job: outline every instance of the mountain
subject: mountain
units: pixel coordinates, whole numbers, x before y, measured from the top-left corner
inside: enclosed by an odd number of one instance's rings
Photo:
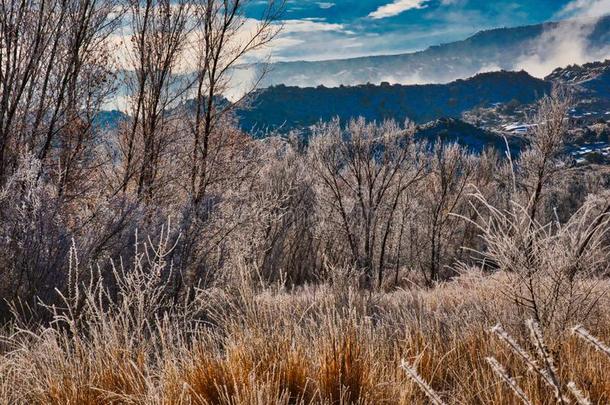
[[[516,101],[521,104],[531,103],[551,91],[551,83],[535,78],[524,72],[502,72],[483,73],[465,80],[459,80],[446,84],[410,85],[412,86],[383,84],[379,86],[369,85],[309,88],[289,87],[281,85],[257,91],[248,109],[238,111],[239,122],[244,130],[263,135],[269,131],[286,132],[293,129],[303,129],[316,123],[337,117],[344,121],[360,116],[370,120],[382,121],[390,118],[400,122],[408,119],[421,124],[440,118],[458,118],[466,111],[476,107]]]
[[[432,83],[445,83],[461,78],[470,77],[483,71],[502,70],[519,70],[533,64],[537,65],[560,58],[566,51],[565,47],[576,42],[580,46],[585,45],[579,53],[590,60],[598,60],[610,55],[610,15],[596,20],[573,20],[510,28],[501,28],[479,32],[465,40],[431,47],[419,52],[397,55],[375,56],[336,60],[309,62],[279,62],[270,65],[270,71],[261,83],[264,87],[281,84],[289,86],[311,87],[321,84],[330,87],[371,83],[379,84],[385,82],[407,84]],[[263,67],[249,67],[256,70]]]

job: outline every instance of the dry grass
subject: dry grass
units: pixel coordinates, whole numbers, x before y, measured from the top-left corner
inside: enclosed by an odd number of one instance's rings
[[[533,353],[528,333],[516,308],[497,294],[497,281],[466,277],[435,289],[371,294],[345,288],[339,290],[324,286],[289,292],[274,287],[261,290],[243,286],[230,292],[220,290],[200,291],[196,299],[198,313],[206,312],[210,322],[199,325],[185,308],[151,324],[148,339],[133,338],[138,334],[126,329],[120,314],[108,312],[87,326],[88,331],[77,337],[61,331],[59,325],[31,333],[16,330],[4,339],[6,350],[0,361],[0,393],[2,403],[74,404],[123,403],[146,404],[347,404],[428,404],[421,390],[400,367],[403,359],[413,366],[447,404],[502,404],[519,403],[511,389],[500,380],[486,361],[487,356],[496,358],[534,404],[555,403],[553,391],[514,354],[489,332],[489,327],[500,321],[518,342]],[[558,378],[566,384],[571,380],[596,404],[609,403],[610,397],[609,360],[602,351],[597,351],[570,332],[551,329],[544,337],[556,363]],[[610,342],[610,313],[601,312],[585,326],[602,342]],[[145,294],[140,302],[147,303]]]
[[[556,403],[556,386],[569,388],[594,404],[610,403],[610,380],[607,375],[610,364],[606,351],[610,336],[610,300],[603,294],[583,324],[572,329],[551,325],[540,331],[532,322],[526,328],[523,321],[532,313],[502,293],[512,278],[501,273],[487,276],[471,271],[453,281],[428,289],[373,292],[360,290],[347,283],[312,285],[289,291],[283,287],[253,282],[258,277],[242,269],[225,284],[197,291],[185,301],[174,301],[165,278],[172,270],[167,257],[172,248],[167,234],[162,234],[157,245],[141,249],[130,269],[114,268],[112,281],[80,271],[74,250],[63,305],[47,307],[53,321],[45,326],[25,324],[15,313],[15,320],[0,336],[0,402],[12,404],[426,404],[431,396],[439,403],[458,404],[501,404],[520,403],[515,385],[532,404]],[[511,344],[498,333],[490,328],[501,323]],[[597,281],[601,291],[610,287],[610,281]],[[541,361],[539,369],[529,358]]]

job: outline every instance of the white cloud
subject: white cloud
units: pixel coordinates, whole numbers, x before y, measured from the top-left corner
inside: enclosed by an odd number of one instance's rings
[[[335,4],[330,2],[318,2],[317,4],[319,8],[324,9],[329,9],[335,6]]]
[[[558,14],[559,17],[599,17],[610,13],[610,0],[573,0],[564,7]]]
[[[344,32],[345,30],[345,26],[341,24],[334,24],[316,20],[306,19],[299,20],[286,20],[282,21],[283,27],[282,34],[298,33],[311,32],[329,32],[327,31]]]
[[[430,0],[395,0],[392,3],[381,6],[376,10],[370,13],[368,16],[374,19],[381,19],[394,16],[411,9],[421,9],[427,7],[426,3]]]

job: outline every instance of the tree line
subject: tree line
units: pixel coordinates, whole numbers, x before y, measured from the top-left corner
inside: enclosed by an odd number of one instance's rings
[[[538,225],[556,227],[568,222],[586,202],[595,200],[596,213],[608,213],[603,194],[607,179],[594,173],[573,173],[561,156],[568,129],[569,96],[558,91],[540,101],[526,148],[517,156],[506,156],[492,149],[476,155],[456,144],[416,141],[413,123],[334,121],[316,124],[307,140],[298,134],[255,140],[238,128],[232,112],[245,103],[261,77],[252,79],[238,101],[216,102],[234,84],[234,68],[248,55],[265,50],[281,29],[282,2],[268,0],[258,20],[246,18],[248,2],[239,0],[77,0],[8,0],[0,3],[0,278],[0,298],[31,308],[38,298],[48,302],[69,283],[66,267],[76,250],[82,268],[96,269],[76,276],[83,279],[101,277],[111,269],[111,260],[129,259],[140,247],[144,235],[154,236],[169,230],[177,245],[163,258],[170,263],[164,275],[171,296],[181,299],[193,289],[230,281],[243,266],[254,269],[259,280],[294,285],[352,278],[361,288],[389,288],[417,283],[428,286],[455,276],[461,267],[476,265],[490,271],[504,266],[497,255],[490,258],[486,250],[495,244],[487,232],[503,222],[489,213],[514,212],[518,204],[529,220],[520,249],[534,262]],[[106,128],[98,122],[100,111],[116,96],[119,85],[128,88],[125,104],[127,118],[116,128]],[[596,231],[580,245],[584,253],[597,238]],[[593,223],[593,230],[606,225],[603,221]]]

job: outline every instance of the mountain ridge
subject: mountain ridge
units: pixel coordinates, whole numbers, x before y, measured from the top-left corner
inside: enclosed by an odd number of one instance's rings
[[[431,46],[423,50],[414,52],[317,61],[288,61],[272,63],[269,67],[270,73],[263,79],[262,86],[267,87],[279,84],[290,86],[309,87],[321,84],[332,87],[357,84],[389,82],[407,84],[430,83],[447,83],[457,79],[469,77],[484,71],[501,70],[519,70],[518,63],[538,54],[540,50],[536,41],[545,33],[558,32],[563,35],[572,36],[560,31],[566,30],[573,25],[587,26],[586,41],[589,53],[610,48],[610,14],[597,19],[564,20],[524,26],[497,28],[480,31],[460,41]]]
[[[386,119],[392,119],[400,122],[408,119],[421,124],[441,118],[460,118],[463,112],[478,106],[510,102],[515,100],[522,105],[533,102],[551,91],[551,83],[533,77],[524,71],[516,72],[499,71],[478,74],[468,79],[461,79],[445,84],[402,85],[394,84],[345,86],[330,88],[322,86],[304,88],[280,85],[257,91],[253,96],[253,101],[249,108],[240,110],[237,114],[242,128],[248,132],[282,131],[287,132],[293,129],[304,129],[322,120],[329,120],[337,117],[344,121],[354,117],[361,116],[370,121],[382,121]]]

